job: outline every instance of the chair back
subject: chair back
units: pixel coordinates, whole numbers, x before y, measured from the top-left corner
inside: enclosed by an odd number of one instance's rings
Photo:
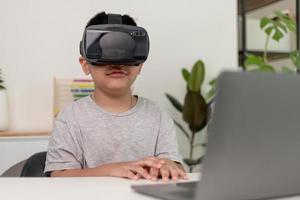
[[[44,170],[45,166],[46,156],[47,152],[38,152],[40,153],[36,153],[28,158],[23,168],[20,176],[23,177],[46,177],[45,173],[44,175]]]

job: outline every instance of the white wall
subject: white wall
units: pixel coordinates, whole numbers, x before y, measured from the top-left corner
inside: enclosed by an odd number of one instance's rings
[[[13,165],[25,159],[26,159],[35,153],[43,151],[46,151],[49,137],[17,137],[13,138],[1,138],[0,141],[0,176],[6,170]]]
[[[163,1],[137,0],[118,1],[90,0],[81,1],[67,0],[63,1],[57,0],[28,0],[24,1],[14,0],[2,0],[0,10],[0,65],[3,70],[9,97],[10,129],[19,130],[47,130],[52,128],[52,80],[54,76],[61,77],[83,77],[78,61],[78,46],[86,22],[96,13],[104,10],[108,12],[127,13],[134,17],[139,24],[148,30],[151,41],[151,50],[149,58],[144,67],[144,71],[136,84],[137,93],[155,100],[164,107],[165,99],[163,93],[167,91],[180,97],[184,94],[185,87],[180,74],[180,68],[191,66],[196,59],[202,58],[206,62],[208,72],[212,78],[222,67],[237,67],[236,16],[236,0],[218,1],[201,0],[181,1],[167,0]]]
[[[182,100],[185,90],[185,85],[180,73],[182,67],[191,67],[194,62],[200,58],[205,62],[207,68],[208,80],[215,77],[221,69],[228,68],[237,69],[237,27],[236,0],[217,1],[203,0],[176,1],[172,0],[157,1],[153,0],[108,0],[88,0],[82,1],[76,0],[28,0],[24,1],[14,0],[2,0],[0,10],[0,66],[3,70],[3,74],[8,91],[10,129],[17,130],[52,130],[52,83],[53,77],[84,77],[78,62],[78,47],[84,27],[89,18],[101,10],[114,13],[128,14],[135,18],[138,24],[146,28],[150,34],[151,46],[149,60],[145,63],[143,71],[135,85],[136,93],[154,100],[173,115],[177,114],[163,94],[167,91]]]

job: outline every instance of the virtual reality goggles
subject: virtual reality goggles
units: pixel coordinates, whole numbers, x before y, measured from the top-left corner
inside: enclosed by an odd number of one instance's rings
[[[147,32],[144,28],[130,25],[121,24],[122,20],[121,15],[108,14],[108,24],[95,25],[89,26],[85,29],[82,40],[80,43],[80,54],[90,63],[94,65],[103,65],[107,64],[122,65],[138,65],[146,61],[149,51],[149,38]]]

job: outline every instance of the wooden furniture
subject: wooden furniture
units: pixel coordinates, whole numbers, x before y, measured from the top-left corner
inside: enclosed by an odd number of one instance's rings
[[[37,136],[48,136],[50,135],[50,131],[14,131],[10,130],[8,131],[0,131],[0,137],[20,137]]]
[[[249,12],[265,6],[267,6],[274,3],[278,2],[278,0],[245,0],[244,3],[245,10],[243,11],[248,12]],[[239,10],[238,13],[241,14],[241,10]]]

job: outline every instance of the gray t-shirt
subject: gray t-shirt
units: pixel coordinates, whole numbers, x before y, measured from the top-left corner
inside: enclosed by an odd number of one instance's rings
[[[139,96],[136,105],[129,110],[122,113],[111,113],[104,110],[99,106],[88,96],[74,102],[68,106],[56,117],[53,131],[49,142],[46,163],[45,172],[67,169],[71,169],[92,168],[107,163],[132,161],[151,156],[167,158],[176,161],[181,162],[181,156],[179,155],[175,129],[173,121],[166,112],[161,111],[157,105],[151,101]]]

